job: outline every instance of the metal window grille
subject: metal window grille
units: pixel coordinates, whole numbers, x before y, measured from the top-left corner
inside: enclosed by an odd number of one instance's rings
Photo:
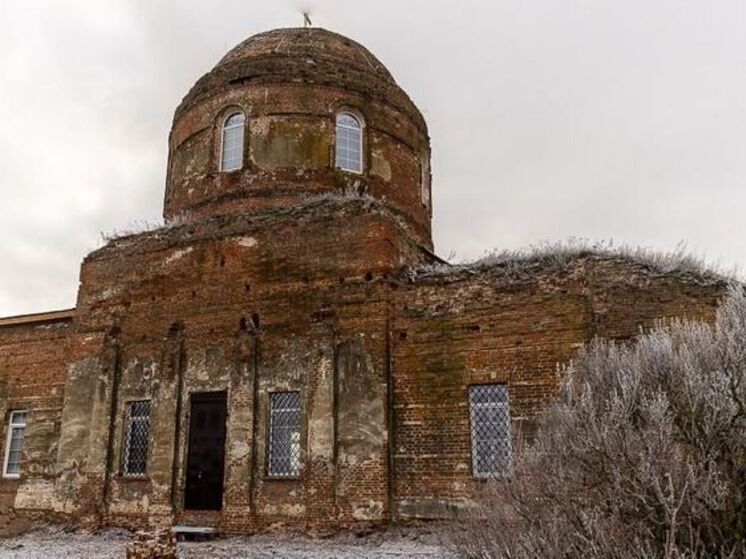
[[[336,123],[336,166],[343,170],[362,173],[362,126],[360,121],[355,117],[348,113],[341,113],[337,116]]]
[[[300,474],[301,442],[300,421],[301,401],[299,392],[282,392],[270,394],[270,420],[268,472],[270,476],[287,477],[296,477]]]
[[[27,411],[12,411],[9,418],[9,422],[3,473],[5,477],[19,477],[21,472],[22,453],[24,444]]]
[[[510,473],[512,453],[510,416],[508,396],[508,386],[499,384],[477,385],[469,387],[469,396],[471,429],[472,469],[475,477],[490,477],[506,475]]]
[[[132,476],[144,476],[147,472],[147,461],[149,441],[151,401],[138,401],[128,403],[127,414],[127,422],[125,440],[123,470],[125,475]]]
[[[244,136],[245,117],[243,113],[233,113],[225,120],[222,131],[221,164],[221,171],[230,171],[239,169],[243,166]]]

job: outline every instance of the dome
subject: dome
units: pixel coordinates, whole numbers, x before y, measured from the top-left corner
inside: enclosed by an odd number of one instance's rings
[[[236,212],[262,212],[297,205],[316,195],[355,194],[374,197],[408,224],[413,236],[424,246],[431,247],[430,162],[430,142],[424,117],[385,67],[367,48],[341,35],[318,28],[288,28],[257,34],[233,48],[191,88],[176,110],[169,140],[169,157],[164,205],[164,218],[193,221]]]
[[[256,84],[291,82],[335,86],[385,100],[412,115],[425,130],[423,117],[404,91],[398,86],[390,72],[368,49],[349,38],[321,28],[282,28],[254,35],[233,48],[219,61],[215,67],[197,82],[186,96],[177,110],[176,117],[194,104],[216,92],[232,85],[247,83]]]
[[[219,67],[239,61],[255,60],[266,57],[270,59],[281,58],[285,59],[298,58],[306,60],[311,64],[316,62],[347,67],[351,66],[362,72],[374,74],[386,81],[393,83],[394,79],[382,63],[367,49],[358,43],[341,35],[319,28],[291,28],[274,30],[253,36],[236,46],[223,57],[217,65]]]

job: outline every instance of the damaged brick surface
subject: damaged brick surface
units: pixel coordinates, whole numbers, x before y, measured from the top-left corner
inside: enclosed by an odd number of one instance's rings
[[[718,277],[656,269],[632,258],[586,253],[558,262],[536,260],[450,268],[431,253],[430,207],[422,203],[422,156],[429,158],[429,141],[423,118],[380,63],[359,45],[332,33],[315,30],[280,30],[244,42],[195,85],[177,111],[171,136],[165,211],[169,224],[158,230],[116,238],[84,259],[75,312],[0,320],[0,406],[4,412],[3,437],[11,410],[29,410],[21,477],[0,481],[0,517],[62,520],[93,528],[108,525],[160,531],[176,525],[208,526],[229,534],[283,528],[323,532],[342,527],[444,517],[469,504],[480,484],[472,475],[468,401],[469,385],[499,382],[509,387],[513,433],[531,434],[542,411],[556,393],[561,369],[583,344],[598,336],[628,341],[657,320],[676,316],[710,320],[727,284]],[[226,406],[220,510],[195,510],[185,506],[193,397],[206,394],[223,395]],[[271,394],[296,391],[301,401],[297,475],[281,477],[269,474]],[[353,107],[366,117],[364,174],[345,173],[333,168],[334,115],[342,107]],[[229,173],[217,172],[220,119],[239,105],[248,119],[243,169]],[[150,402],[146,471],[133,475],[124,468],[130,403]]]
[[[391,335],[395,384],[393,406],[395,440],[392,471],[397,515],[403,518],[439,518],[467,506],[481,483],[472,473],[467,389],[471,384],[504,383],[510,390],[510,408],[514,434],[531,437],[538,417],[557,392],[562,366],[571,360],[580,346],[599,336],[626,342],[661,319],[680,318],[711,320],[727,283],[717,276],[659,271],[632,259],[590,253],[574,257],[560,265],[551,261],[507,262],[500,265],[425,269],[411,278],[411,283],[399,291]]]
[[[423,172],[429,172],[430,145],[426,124],[418,109],[382,65],[368,50],[353,41],[322,29],[282,29],[254,36],[232,50],[192,88],[177,109],[169,142],[170,151],[164,213],[167,219],[197,220],[214,214],[288,206],[311,194],[352,192],[375,197],[404,216],[419,243],[431,249],[430,228],[431,209],[422,202],[420,186]],[[363,117],[364,169],[362,173],[342,173],[334,168],[334,139],[335,115],[341,110],[351,110]],[[226,116],[237,109],[245,114],[249,123],[244,142],[244,168],[230,173],[217,173],[221,143],[220,126]]]
[[[125,559],[177,559],[177,544],[175,534],[169,529],[146,532],[142,531],[137,533],[133,541],[127,544],[125,554]]]

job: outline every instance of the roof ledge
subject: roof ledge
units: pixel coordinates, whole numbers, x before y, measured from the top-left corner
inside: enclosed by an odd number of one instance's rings
[[[8,317],[0,317],[0,328],[5,327],[21,325],[32,325],[59,322],[63,322],[72,321],[75,315],[76,308],[63,310],[43,312],[39,313],[27,314]]]

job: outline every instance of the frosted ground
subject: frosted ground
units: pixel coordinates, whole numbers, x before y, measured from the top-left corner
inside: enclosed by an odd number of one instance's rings
[[[328,538],[314,539],[296,534],[272,535],[267,534],[248,537],[234,537],[201,542],[179,542],[179,558],[184,559],[211,558],[215,559],[242,558],[286,558],[291,559],[310,558],[331,559],[354,558],[404,558],[426,559],[451,557],[440,543],[436,529],[394,529],[381,533],[374,533],[362,536],[347,533]],[[48,559],[53,558],[76,559],[124,559],[126,544],[132,536],[129,532],[118,530],[109,530],[95,534],[73,533],[57,527],[40,527],[16,537],[0,540],[0,559]]]

